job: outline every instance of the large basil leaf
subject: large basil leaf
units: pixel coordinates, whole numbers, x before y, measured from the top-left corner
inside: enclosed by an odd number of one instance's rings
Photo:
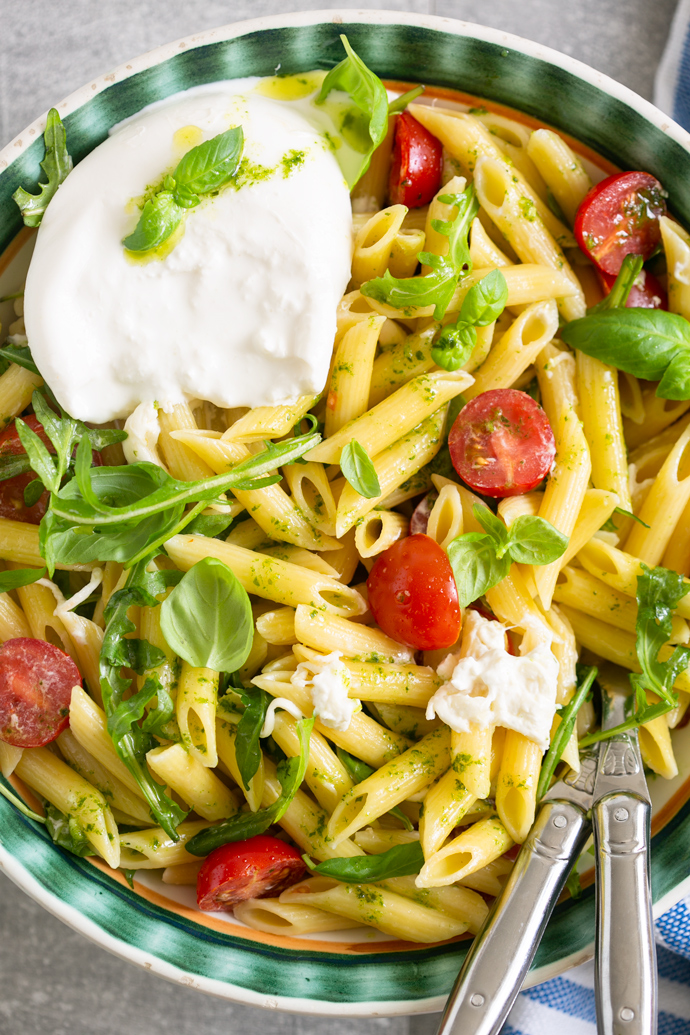
[[[409,844],[398,845],[381,854],[329,859],[315,866],[310,864],[310,869],[319,874],[347,883],[374,883],[398,877],[417,874],[424,864],[424,856],[420,842],[416,841]]]
[[[495,542],[490,535],[479,533],[467,533],[458,537],[448,545],[447,552],[453,571],[457,587],[460,606],[464,608],[483,595],[489,589],[496,585],[508,574],[511,562],[508,556],[499,559],[496,554]]]
[[[179,193],[179,188],[183,187],[193,194],[198,196],[218,190],[228,182],[237,170],[244,144],[243,128],[238,125],[191,149],[180,161],[173,174],[176,186],[174,191]]]

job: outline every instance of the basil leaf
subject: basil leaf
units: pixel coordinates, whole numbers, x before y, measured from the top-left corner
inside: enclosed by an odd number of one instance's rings
[[[153,680],[148,680],[140,692],[128,699],[124,696],[130,691],[131,680],[124,677],[121,662],[122,642],[136,627],[127,614],[130,606],[158,606],[157,594],[163,591],[174,573],[159,571],[148,573],[145,561],[137,564],[130,571],[124,587],[113,594],[105,610],[106,626],[99,664],[101,689],[108,730],[117,753],[136,781],[150,809],[154,819],[174,841],[180,840],[175,830],[186,814],[165,792],[165,788],[153,778],[146,763],[146,752],[156,743],[138,723],[146,703],[158,690]]]
[[[28,346],[5,345],[0,350],[0,357],[41,376],[32,357]]]
[[[499,269],[495,269],[470,288],[463,301],[459,318],[467,324],[483,327],[493,323],[504,310],[508,300],[508,287],[504,276]]]
[[[474,327],[466,325],[459,320],[455,325],[449,325],[444,328],[438,340],[431,350],[431,357],[436,364],[446,370],[453,371],[461,368],[469,359],[476,345],[477,335]]]
[[[52,804],[45,803],[45,826],[53,842],[60,847],[79,857],[94,855],[95,850],[88,840],[81,825],[74,817],[64,814]]]
[[[45,576],[45,568],[38,569],[32,568],[27,569],[17,569],[0,572],[0,593],[5,593],[13,590],[33,583]]]
[[[29,508],[35,505],[42,496],[45,489],[40,479],[36,478],[25,487],[23,494],[24,502],[25,506]]]
[[[563,555],[570,540],[547,521],[537,516],[521,515],[512,524],[509,532],[510,540],[508,548],[511,559],[515,562],[525,564],[543,565],[551,563]]]
[[[242,127],[238,125],[191,149],[180,161],[172,175],[176,185],[173,192],[179,205],[183,203],[178,196],[181,188],[194,195],[206,194],[217,190],[228,182],[236,171],[240,161],[244,144],[244,137]]]
[[[337,754],[339,759],[355,783],[361,782],[373,773],[375,770],[369,767],[367,764],[351,755],[342,748],[337,746]],[[397,805],[389,810],[390,815],[394,816],[401,821],[407,830],[413,830],[413,825],[408,816],[407,817]]]
[[[215,514],[201,514],[193,519],[186,527],[187,534],[194,534],[203,535],[212,538],[217,538],[223,533],[229,530],[235,519],[229,515],[219,513]]]
[[[382,854],[330,859],[309,868],[316,873],[347,883],[374,883],[385,880],[418,873],[424,863],[424,857],[420,842],[416,841],[409,844],[397,845]]]
[[[133,232],[121,241],[124,247],[128,250],[134,252],[146,252],[157,248],[169,238],[181,222],[184,210],[178,203],[171,192],[164,191],[157,194],[146,202],[142,210],[139,220]]]
[[[340,464],[343,475],[352,487],[363,497],[369,499],[375,498],[381,495],[381,486],[373,463],[366,450],[357,441],[353,440],[342,449]]]
[[[266,691],[258,688],[248,688],[240,691],[245,702],[245,709],[237,728],[235,740],[235,748],[237,765],[245,788],[249,789],[250,781],[257,771],[261,761],[261,751],[259,743],[260,732],[264,723],[268,706],[272,698]]]
[[[254,630],[253,618],[248,595],[228,566],[218,559],[207,557],[197,562],[185,575],[162,604],[160,619],[163,636],[172,650],[192,666],[208,668],[218,671],[236,671],[245,663],[251,649]]]
[[[381,81],[364,63],[354,51],[345,35],[339,36],[348,56],[329,72],[324,80],[315,103],[322,104],[333,89],[347,93],[364,117],[364,131],[366,135],[364,157],[360,166],[348,186],[352,189],[369,167],[372,154],[386,136],[388,122],[388,100],[386,90]]]
[[[503,521],[494,514],[487,506],[476,504],[473,507],[473,513],[475,518],[488,534],[493,538],[497,552],[498,557],[500,560],[508,548],[511,540],[511,536]]]
[[[541,766],[537,790],[537,800],[541,799],[548,790],[556,768],[569,741],[575,726],[580,708],[589,695],[598,671],[596,667],[591,667],[586,669],[583,677],[570,701],[559,713],[560,721]]]
[[[273,804],[254,813],[249,812],[236,815],[214,826],[201,831],[191,839],[185,846],[188,852],[195,855],[204,856],[223,844],[243,840],[261,833],[280,820],[285,813],[304,779],[309,757],[309,740],[314,722],[314,718],[298,720],[296,726],[300,744],[300,755],[281,761],[277,768],[277,774],[281,787],[281,794]]]
[[[690,382],[687,362],[684,358],[690,350],[690,325],[682,316],[657,309],[629,308],[615,308],[592,314],[569,323],[562,329],[561,336],[566,344],[617,368],[645,380],[660,381],[668,371],[668,379],[657,387],[657,395],[662,398],[684,399],[690,397]]]
[[[496,555],[495,541],[490,534],[467,533],[457,537],[446,548],[456,581],[460,606],[465,607],[483,595],[486,591],[499,583],[509,573],[511,561],[507,555],[500,559]]]
[[[44,133],[45,151],[44,159],[40,164],[47,178],[46,182],[38,184],[40,190],[38,195],[29,194],[22,186],[16,190],[12,196],[19,208],[25,225],[35,227],[40,224],[46,209],[59,187],[73,167],[72,159],[67,151],[65,129],[56,108],[51,108],[48,114]]]
[[[388,104],[388,116],[402,112],[405,108],[424,92],[426,86],[420,85],[403,94]]]

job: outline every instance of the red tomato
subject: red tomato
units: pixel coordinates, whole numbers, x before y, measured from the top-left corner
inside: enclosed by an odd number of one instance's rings
[[[48,491],[43,492],[36,504],[27,508],[24,502],[24,490],[37,476],[31,471],[0,482],[0,517],[31,523],[39,524],[47,508],[49,497]],[[13,420],[0,435],[0,457],[24,455],[25,451],[16,429],[16,424]],[[30,429],[37,433],[50,452],[54,454],[55,450],[41,425],[35,416],[28,416],[23,419]]]
[[[653,176],[644,172],[629,172],[610,176],[592,188],[581,203],[575,218],[574,233],[580,247],[603,273],[617,275],[627,254],[642,255],[646,261],[660,242],[659,217],[666,212],[662,186]]]
[[[430,202],[441,187],[442,157],[442,143],[425,129],[412,115],[405,111],[399,117],[396,125],[392,164],[389,179],[389,196],[392,204],[402,204],[410,208],[420,207]]]
[[[632,308],[654,308],[667,309],[668,304],[666,292],[658,280],[650,273],[643,269],[633,285],[625,306]],[[599,277],[605,294],[609,294],[615,281],[615,276],[600,273]]]
[[[306,871],[306,866],[299,852],[293,847],[274,837],[263,835],[257,835],[246,840],[223,845],[211,852],[202,865],[197,878],[197,903],[201,910],[231,912],[234,905],[247,899],[278,895],[287,888],[301,879]]]
[[[435,650],[451,646],[457,642],[461,626],[461,616],[456,585],[450,563],[444,550],[430,537],[422,533],[409,536],[396,542],[378,557],[369,575],[367,586],[370,610],[381,629],[398,642],[419,650]]]
[[[544,410],[526,393],[511,389],[497,389],[482,393],[474,398],[461,410],[449,434],[448,444],[452,463],[459,476],[475,491],[497,498],[522,494],[534,489],[551,469],[556,451],[554,435]]]
[[[54,740],[68,725],[70,700],[73,687],[82,685],[82,679],[76,665],[66,653],[48,642],[27,638],[17,638],[5,642],[0,648],[0,740],[18,747],[32,748],[42,746]]]

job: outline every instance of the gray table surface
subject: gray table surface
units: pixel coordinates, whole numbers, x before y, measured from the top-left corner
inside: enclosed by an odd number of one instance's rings
[[[233,1005],[164,981],[107,954],[64,926],[0,876],[0,1035],[119,1035],[123,1032],[151,1035],[213,1035],[244,1032],[260,1035],[430,1035],[437,1028],[438,1016],[365,1020],[300,1017]],[[152,47],[200,30],[239,20],[302,9],[329,9],[347,4],[315,0],[123,0],[0,0],[0,147],[49,106],[95,76]],[[384,4],[365,0],[356,6],[454,17],[501,28],[559,49],[614,77],[649,99],[652,95],[654,76],[669,30],[677,0],[431,0],[408,0]]]

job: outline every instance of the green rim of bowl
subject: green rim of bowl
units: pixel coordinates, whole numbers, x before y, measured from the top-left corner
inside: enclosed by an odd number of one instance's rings
[[[344,31],[368,65],[384,78],[425,82],[473,94],[519,109],[565,131],[623,168],[642,168],[659,176],[668,192],[671,210],[685,223],[690,223],[690,194],[683,189],[690,178],[689,136],[666,116],[627,89],[570,58],[500,31],[439,18],[344,10],[280,16],[225,27],[157,49],[82,88],[57,106],[65,121],[70,149],[77,162],[105,138],[110,127],[152,102],[189,87],[221,79],[295,72],[330,66],[341,57],[340,33]],[[236,1001],[303,1012],[367,1016],[440,1010],[466,953],[467,942],[392,952],[363,952],[361,956],[271,946],[203,926],[149,902],[90,864],[56,849],[41,826],[25,818],[0,797],[0,865],[16,883],[62,919],[104,947],[163,976]],[[594,930],[594,889],[589,887],[578,901],[568,900],[556,908],[534,962],[532,984],[590,956]],[[13,240],[22,223],[11,195],[20,184],[31,189],[41,174],[43,116],[0,153],[0,252]],[[688,802],[652,841],[653,898],[669,903],[687,880],[687,855],[690,848],[690,806]]]

